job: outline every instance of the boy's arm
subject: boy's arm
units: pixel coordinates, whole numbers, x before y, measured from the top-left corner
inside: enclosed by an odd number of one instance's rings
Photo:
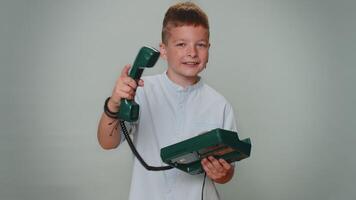
[[[139,86],[143,86],[143,80],[139,80],[137,85],[135,80],[128,76],[130,65],[126,65],[123,69],[120,76],[117,80],[111,96],[108,102],[108,109],[112,112],[118,112],[120,104],[121,99],[130,99],[130,100],[134,99],[135,95],[136,88]],[[120,144],[121,138],[120,128],[116,129],[118,121],[118,119],[113,119],[108,116],[104,113],[101,116],[98,127],[97,135],[98,141],[101,147],[105,149],[112,149],[116,148]]]
[[[216,159],[212,156],[210,156],[207,158],[202,159],[201,163],[208,177],[214,181],[214,182],[222,184],[226,183],[231,180],[234,174],[234,167],[223,159]]]
[[[103,149],[112,149],[117,148],[119,144],[121,139],[120,134],[121,136],[119,129],[115,127],[117,127],[118,119],[113,119],[109,117],[104,113],[102,113],[101,117],[99,122],[97,135],[98,141],[100,145]],[[117,112],[118,110],[117,106],[113,105],[109,99],[108,104],[108,106],[109,110],[113,112]]]

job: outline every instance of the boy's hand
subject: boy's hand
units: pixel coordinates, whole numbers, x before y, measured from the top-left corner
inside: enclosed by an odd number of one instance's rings
[[[143,80],[142,79],[138,80],[138,85],[135,80],[128,76],[131,65],[127,64],[123,69],[120,76],[117,80],[115,86],[113,90],[112,95],[109,101],[109,107],[111,111],[116,112],[118,109],[122,98],[131,100],[134,99],[136,88],[139,86],[143,86],[144,84]]]
[[[216,159],[212,156],[210,156],[207,158],[202,159],[201,164],[207,175],[207,176],[215,182],[222,184],[228,182],[232,177],[234,173],[234,167],[228,163],[223,159]]]

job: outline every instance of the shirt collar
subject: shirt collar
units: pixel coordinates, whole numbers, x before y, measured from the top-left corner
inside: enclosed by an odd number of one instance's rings
[[[202,78],[200,76],[198,82],[192,85],[188,86],[185,88],[177,84],[170,79],[169,78],[167,74],[167,71],[165,71],[162,75],[164,80],[170,88],[174,89],[174,91],[181,92],[188,92],[193,91],[202,86],[203,82]]]

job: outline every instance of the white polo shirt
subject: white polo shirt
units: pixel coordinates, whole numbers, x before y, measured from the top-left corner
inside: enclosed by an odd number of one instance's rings
[[[143,77],[145,83],[144,87],[138,88],[136,94],[136,101],[140,106],[140,118],[135,128],[133,141],[138,151],[146,162],[148,164],[152,166],[165,166],[160,157],[160,149],[164,147],[192,137],[215,128],[221,128],[229,130],[237,131],[233,110],[230,104],[226,101],[224,97],[207,85],[200,81],[194,85],[184,88],[174,83],[164,73],[159,75]],[[197,200],[201,198],[201,192],[204,174],[195,175],[191,175],[175,168],[167,171],[149,171],[144,168],[136,158],[134,160],[131,186],[130,191],[130,200]],[[216,200],[220,198],[213,182],[207,177],[204,192],[204,200]],[[122,134],[121,138],[125,138]]]

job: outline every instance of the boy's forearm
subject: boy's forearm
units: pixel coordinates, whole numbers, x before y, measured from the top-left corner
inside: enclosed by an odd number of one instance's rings
[[[117,122],[116,120],[109,117],[104,113],[102,115],[99,123],[97,135],[98,141],[101,147],[105,149],[113,149],[117,147],[118,147],[121,138],[120,137],[120,133],[119,129],[115,129],[115,126]]]

